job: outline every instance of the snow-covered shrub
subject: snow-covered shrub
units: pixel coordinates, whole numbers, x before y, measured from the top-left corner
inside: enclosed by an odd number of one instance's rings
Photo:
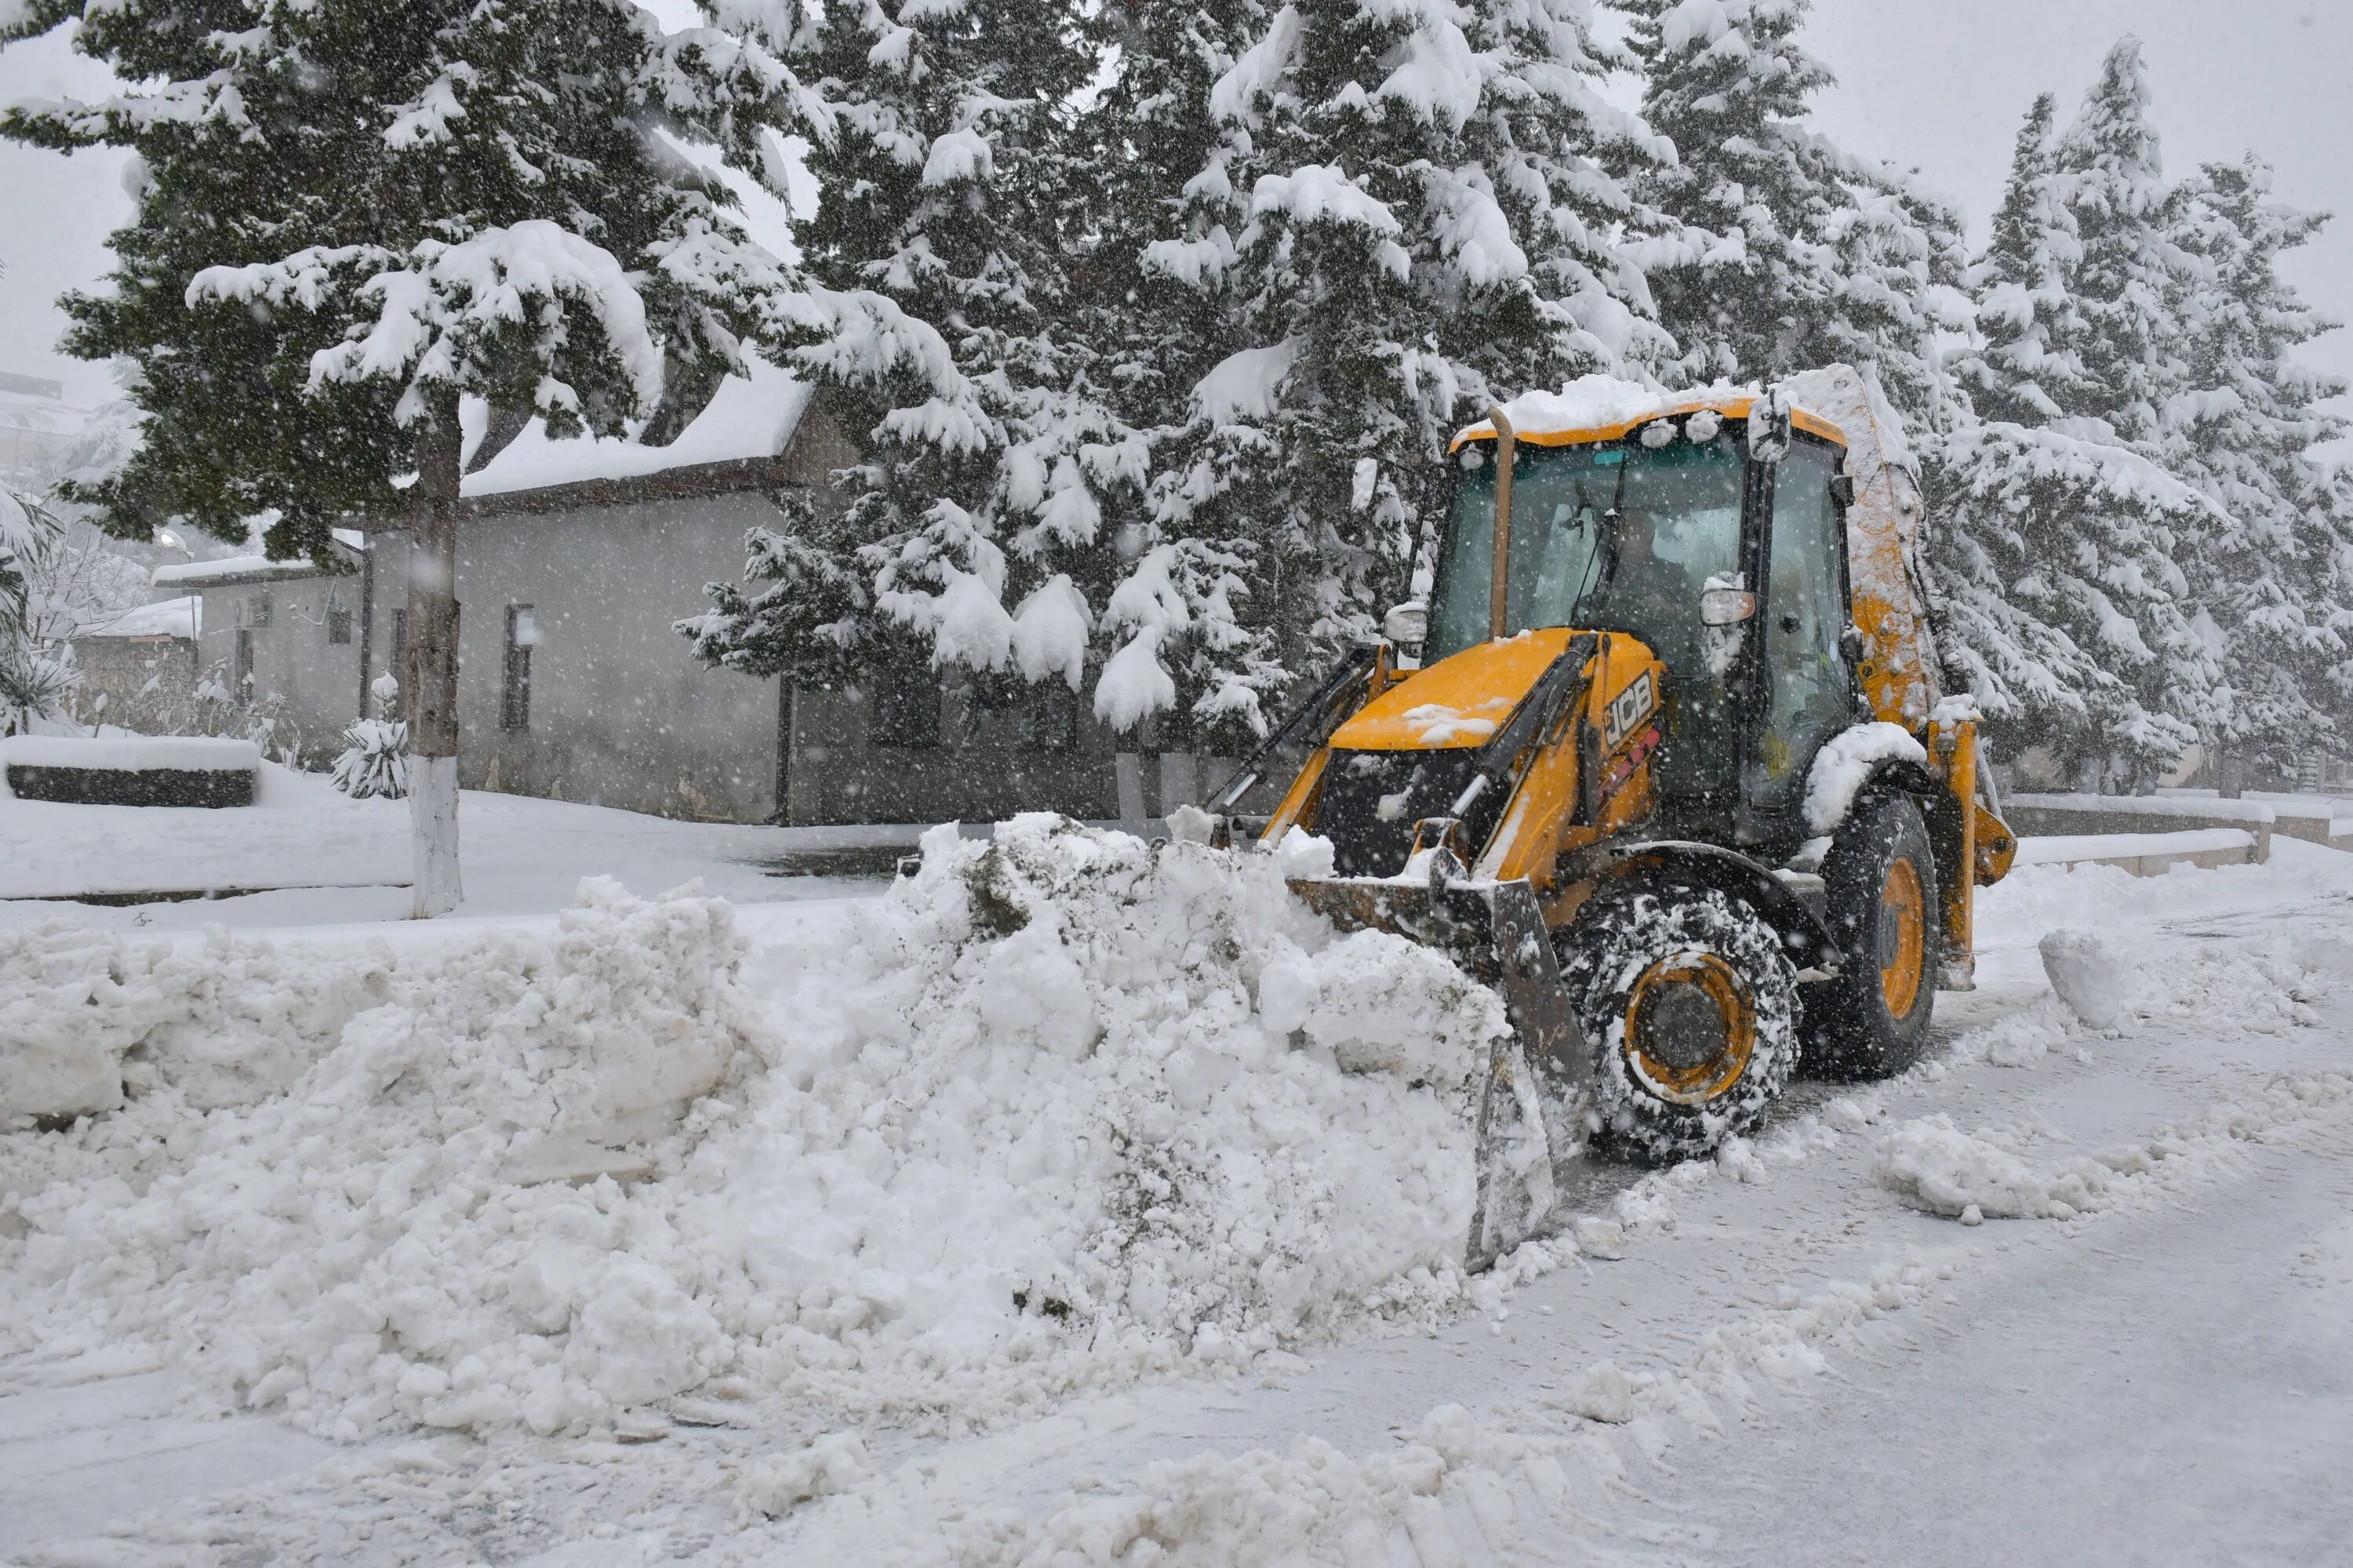
[[[373,683],[370,689],[377,705],[377,717],[356,721],[345,730],[346,747],[334,761],[332,780],[337,789],[354,798],[404,798],[407,792],[405,755],[407,731],[406,722],[393,716],[397,710],[399,685],[388,673]]]
[[[44,564],[58,546],[60,531],[54,516],[0,489],[0,735],[29,732],[36,722],[56,716],[79,680],[68,650],[47,645],[39,634],[46,617],[47,596],[42,580]]]

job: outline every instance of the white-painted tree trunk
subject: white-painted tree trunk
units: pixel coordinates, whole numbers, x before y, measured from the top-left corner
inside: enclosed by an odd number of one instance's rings
[[[455,392],[444,392],[419,430],[407,599],[408,668],[406,673],[409,785],[412,813],[414,916],[426,919],[451,910],[459,901],[457,763],[460,729],[458,712],[459,606],[456,596],[457,530],[462,439]]]
[[[456,757],[409,757],[409,802],[414,844],[414,917],[428,918],[455,909],[462,896],[459,870],[458,807],[459,799]]]

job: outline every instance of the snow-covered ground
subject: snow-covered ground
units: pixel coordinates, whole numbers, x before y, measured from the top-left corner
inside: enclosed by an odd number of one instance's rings
[[[6,904],[12,982],[84,988],[93,1028],[148,1041],[121,1060],[131,1104],[71,1130],[0,1135],[0,1558],[62,1563],[917,1563],[2339,1562],[2353,1521],[2353,857],[2279,839],[2272,863],[2135,880],[2110,867],[2027,867],[1984,899],[1979,991],[1940,998],[1940,1051],[1905,1081],[1856,1089],[1799,1083],[1765,1135],[1710,1163],[1615,1175],[1583,1221],[1482,1281],[1451,1271],[1440,1237],[1462,1203],[1458,1084],[1490,1018],[1411,948],[1329,935],[1186,845],[1154,855],[1117,840],[934,852],[925,876],[890,894],[754,906],[651,896],[698,874],[730,898],[797,890],[739,863],[739,833],[517,801],[536,851],[485,829],[501,798],[467,796],[470,886],[506,904],[425,927],[343,903],[319,918],[255,909],[236,933],[152,945],[111,908]],[[618,867],[625,876],[557,917],[561,877]]]
[[[235,928],[305,928],[400,920],[409,913],[410,825],[406,800],[347,799],[324,778],[264,763],[256,806],[219,810],[88,806],[15,799],[0,781],[0,927],[65,916],[113,929],[192,930],[212,924]],[[912,831],[885,829],[779,829],[673,821],[593,806],[469,789],[462,796],[460,828],[466,896],[459,917],[549,914],[567,904],[581,876],[607,874],[648,895],[701,878],[708,890],[742,905],[840,895],[859,889],[849,878],[771,875],[769,863],[797,855],[899,842],[913,845]],[[116,906],[56,902],[75,894],[206,893],[234,895]]]

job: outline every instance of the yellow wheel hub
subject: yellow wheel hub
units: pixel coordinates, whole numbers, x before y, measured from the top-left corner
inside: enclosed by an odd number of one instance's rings
[[[1883,887],[1877,945],[1883,1001],[1890,1016],[1899,1020],[1908,1017],[1920,996],[1926,966],[1926,911],[1922,881],[1916,866],[1907,858],[1895,859],[1889,866]]]
[[[1660,959],[1644,971],[1633,987],[1625,1015],[1623,1050],[1638,1080],[1662,1098],[1689,1107],[1707,1104],[1739,1081],[1755,1052],[1757,1018],[1749,991],[1731,966],[1712,953],[1686,953]]]

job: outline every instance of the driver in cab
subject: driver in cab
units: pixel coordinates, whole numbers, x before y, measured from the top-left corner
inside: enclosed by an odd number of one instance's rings
[[[1701,641],[1698,588],[1683,568],[1656,554],[1656,518],[1645,508],[1629,508],[1620,513],[1617,523],[1615,560],[1600,608],[1600,619],[1641,637],[1671,670],[1688,671],[1698,668]]]

